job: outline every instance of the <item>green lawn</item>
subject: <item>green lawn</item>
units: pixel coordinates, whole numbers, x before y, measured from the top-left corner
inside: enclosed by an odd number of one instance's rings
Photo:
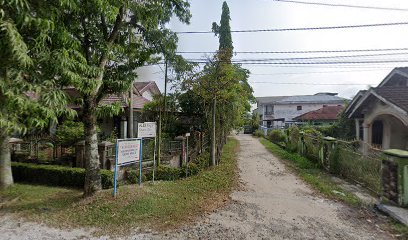
[[[112,190],[105,190],[88,199],[82,199],[82,191],[61,188],[20,184],[16,184],[12,187],[0,192],[0,212],[12,212],[29,219],[59,226],[83,226],[96,227],[102,229],[102,233],[115,233],[122,232],[135,227],[147,227],[157,229],[163,229],[170,228],[191,220],[203,213],[224,204],[228,199],[230,193],[237,183],[237,174],[236,153],[238,146],[238,141],[234,139],[229,139],[228,143],[225,145],[221,163],[217,166],[186,179],[164,182],[146,183],[141,188],[136,185],[127,185],[118,187],[118,194],[117,198],[112,198]]]

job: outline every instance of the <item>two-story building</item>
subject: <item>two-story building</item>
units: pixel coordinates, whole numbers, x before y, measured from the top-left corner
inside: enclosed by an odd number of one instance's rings
[[[276,128],[290,125],[296,122],[295,118],[300,115],[319,109],[326,106],[344,106],[347,100],[337,96],[337,93],[318,93],[314,95],[283,96],[261,97],[257,97],[257,108],[255,111],[260,113],[261,125],[266,128]]]

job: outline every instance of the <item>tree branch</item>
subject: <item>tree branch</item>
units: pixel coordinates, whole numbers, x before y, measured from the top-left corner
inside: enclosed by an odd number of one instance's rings
[[[86,59],[88,64],[90,64],[91,55],[90,54],[90,46],[89,33],[86,27],[86,24],[85,19],[83,16],[81,19],[81,24],[84,32],[84,36],[81,46],[82,44],[83,51],[84,49]]]

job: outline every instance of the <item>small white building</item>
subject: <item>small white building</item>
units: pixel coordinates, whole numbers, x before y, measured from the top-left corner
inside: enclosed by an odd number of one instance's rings
[[[318,93],[314,95],[283,96],[257,97],[257,108],[255,111],[260,114],[261,124],[263,127],[270,128],[275,128],[287,126],[295,123],[294,118],[305,113],[316,110],[326,106],[344,106],[347,100],[337,96],[337,93]]]

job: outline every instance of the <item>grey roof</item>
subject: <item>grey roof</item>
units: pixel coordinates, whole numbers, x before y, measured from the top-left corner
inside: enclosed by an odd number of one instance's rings
[[[259,103],[284,104],[288,104],[307,103],[344,103],[345,99],[337,96],[331,95],[322,94],[318,94],[316,95],[307,95],[287,96],[265,97],[258,97],[257,99]]]
[[[258,103],[273,103],[287,97],[288,96],[270,96],[268,97],[258,97],[256,98]]]
[[[395,105],[408,112],[408,87],[400,86],[385,86],[381,87],[378,87],[373,89],[375,92],[387,100],[391,102]]]
[[[277,104],[283,104],[302,103],[342,103],[346,100],[345,99],[337,96],[327,95],[306,95],[302,96],[293,96],[287,97],[281,100],[277,101]]]
[[[408,67],[398,67],[394,69],[397,70],[398,70],[407,74],[408,74]]]

